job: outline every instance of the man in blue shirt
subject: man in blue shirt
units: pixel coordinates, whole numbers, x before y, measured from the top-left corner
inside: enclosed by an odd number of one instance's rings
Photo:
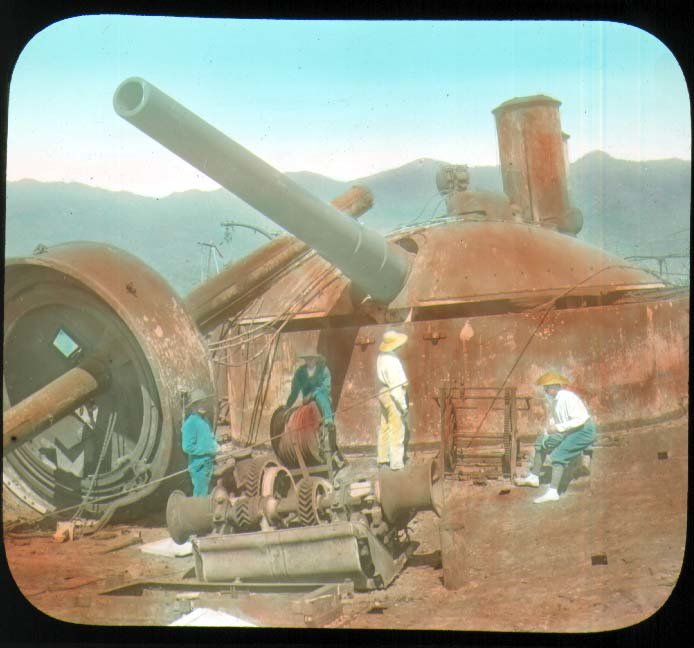
[[[209,485],[214,466],[214,457],[219,449],[210,420],[210,396],[196,388],[191,395],[191,399],[186,409],[188,413],[182,426],[182,448],[189,458],[188,468],[193,486],[193,496],[207,496],[209,489]]]
[[[291,390],[286,403],[287,409],[295,403],[300,393],[303,397],[303,405],[311,401],[315,401],[322,415],[324,428],[327,433],[325,445],[333,455],[333,459],[338,469],[344,465],[345,461],[337,447],[336,438],[336,429],[334,423],[334,416],[331,403],[331,375],[323,356],[319,354],[306,353],[297,356],[305,362],[297,368],[293,376]]]

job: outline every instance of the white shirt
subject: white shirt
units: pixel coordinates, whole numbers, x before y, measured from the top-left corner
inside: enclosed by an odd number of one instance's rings
[[[392,397],[402,412],[407,410],[404,387],[408,381],[401,362],[397,356],[392,353],[379,353],[376,366],[378,379],[383,386],[389,390]]]
[[[553,431],[552,427],[561,433],[580,427],[590,418],[590,414],[582,401],[577,395],[570,391],[565,389],[561,389],[554,398],[549,397],[550,409],[549,420],[550,432]]]

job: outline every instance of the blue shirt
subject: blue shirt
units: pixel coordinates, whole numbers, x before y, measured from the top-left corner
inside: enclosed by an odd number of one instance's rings
[[[218,445],[210,424],[206,419],[196,412],[192,412],[185,420],[182,426],[182,449],[186,454],[196,456],[214,456],[218,450]]]
[[[313,396],[318,391],[323,391],[329,398],[331,390],[331,376],[327,366],[323,364],[317,365],[312,375],[309,375],[307,367],[304,363],[297,369],[293,377],[291,391],[286,403],[286,407],[291,407],[300,393],[306,398]]]

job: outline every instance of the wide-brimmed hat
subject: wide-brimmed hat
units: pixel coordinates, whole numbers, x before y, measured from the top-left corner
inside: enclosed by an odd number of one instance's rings
[[[399,333],[395,331],[386,331],[383,336],[382,341],[379,347],[379,352],[390,352],[402,346],[408,340],[408,336],[403,333]]]
[[[557,373],[553,372],[548,372],[540,376],[537,381],[537,385],[543,386],[556,385],[564,385],[569,384],[569,380],[563,376]]]
[[[311,359],[312,358],[320,362],[325,362],[325,357],[321,354],[313,352],[302,352],[297,355],[297,358],[303,360]]]
[[[198,388],[194,388],[189,397],[187,405],[188,409],[192,409],[194,405],[198,405],[205,402],[210,400],[212,396],[203,390]]]

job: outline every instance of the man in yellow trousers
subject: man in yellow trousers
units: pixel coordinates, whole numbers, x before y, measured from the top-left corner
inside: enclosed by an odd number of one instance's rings
[[[381,409],[381,420],[377,443],[377,460],[379,468],[389,465],[391,470],[401,470],[404,466],[405,436],[408,420],[408,406],[406,394],[407,379],[400,359],[395,355],[395,351],[404,345],[407,340],[407,335],[393,331],[388,331],[384,333],[377,360],[377,377],[380,384],[380,388],[378,397]]]

